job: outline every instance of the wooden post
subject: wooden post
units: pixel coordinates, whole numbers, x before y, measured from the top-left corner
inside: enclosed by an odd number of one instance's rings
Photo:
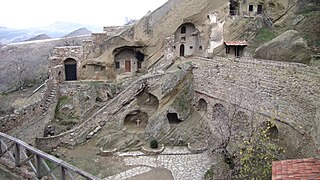
[[[15,165],[16,167],[20,167],[20,148],[18,143],[15,143],[14,153],[15,157],[14,155],[15,161]]]
[[[66,180],[66,171],[64,167],[62,165],[61,167],[61,175],[60,179],[62,180]]]
[[[0,141],[0,156],[2,153],[2,141]]]
[[[38,179],[41,179],[42,176],[41,171],[41,157],[39,155],[35,155],[35,159],[36,169],[36,174]]]

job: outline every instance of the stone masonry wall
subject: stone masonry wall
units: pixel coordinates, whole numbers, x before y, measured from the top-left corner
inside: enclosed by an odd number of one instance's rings
[[[52,91],[53,84],[52,80],[48,80],[44,89],[41,94],[40,98],[34,102],[29,104],[23,108],[17,109],[9,116],[3,117],[0,121],[2,123],[0,127],[0,131],[8,134],[13,135],[18,138],[29,143],[33,144],[33,140],[39,135],[42,136],[44,127],[40,128],[34,124],[39,123],[43,125],[50,120],[51,115],[51,110],[55,105],[57,95],[54,96],[52,101],[47,101]],[[46,121],[43,119],[48,119]]]
[[[74,59],[77,63],[77,72],[78,80],[80,76],[81,78],[81,70],[80,72],[81,67],[81,63],[83,59],[83,47],[81,46],[66,46],[62,47],[58,47],[54,48],[50,58],[49,61],[49,74],[50,78],[57,80],[64,79],[65,75],[64,68],[64,66],[62,66],[63,69],[61,69],[61,64],[62,65],[64,65],[64,61],[69,58],[70,58]],[[50,70],[51,69],[59,69],[60,71],[56,72],[58,71]]]
[[[318,69],[299,64],[250,59],[230,59],[218,57],[214,57],[214,59],[208,59],[194,58],[193,61],[196,67],[194,70],[195,91],[199,99],[199,94],[203,94],[207,96],[207,102],[209,97],[217,99],[226,103],[241,102],[242,109],[252,110],[270,117],[274,117],[281,122],[291,127],[294,131],[312,139],[315,144],[315,148],[320,149],[319,128],[319,120],[320,78],[320,74]],[[300,147],[310,155],[314,155],[314,147]],[[208,111],[209,114],[213,112]]]

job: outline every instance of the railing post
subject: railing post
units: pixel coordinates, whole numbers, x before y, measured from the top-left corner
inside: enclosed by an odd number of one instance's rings
[[[60,179],[62,180],[66,180],[66,171],[64,167],[62,165],[61,167],[61,174]]]
[[[14,153],[15,157],[14,155],[15,161],[15,165],[16,167],[20,167],[20,148],[18,143],[15,143]]]
[[[0,156],[2,153],[2,141],[0,141]]]
[[[38,179],[41,179],[42,176],[41,171],[41,157],[40,156],[36,154],[35,157],[36,171],[36,175]]]

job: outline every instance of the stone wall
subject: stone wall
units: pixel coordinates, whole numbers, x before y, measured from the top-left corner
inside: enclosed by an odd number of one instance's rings
[[[52,80],[47,80],[46,85],[42,91],[40,98],[24,107],[14,110],[14,113],[8,116],[3,117],[0,121],[1,122],[0,131],[8,134],[13,135],[18,138],[29,143],[34,144],[34,139],[39,136],[43,136],[44,125],[48,122],[53,118],[52,108],[54,112],[55,103],[57,102],[57,92],[52,98],[51,95],[52,89],[54,84]],[[50,101],[48,100],[50,96]]]
[[[114,84],[107,83],[96,81],[98,82],[65,82],[60,85],[60,96],[65,96],[71,99],[70,103],[65,104],[62,108],[68,113],[72,112],[73,116],[77,116],[81,119],[85,118],[89,111],[98,105],[106,102],[114,96],[116,92],[116,88]]]
[[[320,111],[319,110],[320,86],[320,75],[318,69],[310,67],[305,67],[305,65],[293,63],[278,62],[245,58],[237,59],[230,59],[218,57],[214,57],[214,59],[204,59],[198,58],[192,59],[197,68],[194,70],[195,90],[198,98],[202,94],[226,103],[241,102],[241,107],[250,111],[254,111],[269,117],[273,117],[286,126],[289,131],[293,131],[301,135],[299,139],[294,139],[294,141],[301,141],[302,137],[310,140],[308,146],[297,145],[300,152],[304,152],[307,155],[314,155],[316,148],[320,149],[319,138],[319,126],[313,126],[317,123]],[[209,114],[213,112],[208,109]],[[203,98],[208,102],[208,98]],[[211,106],[216,104],[212,102]],[[292,144],[297,144],[293,141]]]

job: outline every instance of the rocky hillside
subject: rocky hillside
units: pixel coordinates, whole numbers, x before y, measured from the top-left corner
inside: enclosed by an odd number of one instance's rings
[[[91,38],[88,36],[82,36],[80,37],[76,37],[44,40],[32,41],[25,42],[7,45],[0,48],[0,93],[13,91],[18,88],[22,88],[35,85],[40,83],[47,79],[48,63],[48,58],[52,49],[57,46],[74,45],[81,45],[83,40]]]
[[[320,54],[320,22],[319,18],[320,14],[320,2],[315,0],[302,0],[300,1],[296,1],[291,3],[287,11],[277,18],[273,19],[274,27],[271,29],[261,29],[252,41],[253,45],[252,48],[256,48],[254,57],[260,58],[283,61],[287,61],[300,62],[308,64],[311,58],[310,55]],[[261,50],[264,50],[265,55],[261,55]],[[301,58],[296,58],[294,54],[299,55]],[[269,48],[271,44],[273,48]],[[269,56],[272,53],[273,57]],[[278,49],[277,52],[273,50]]]
[[[84,35],[90,35],[92,32],[85,28],[81,28],[79,29],[78,29],[64,36],[65,37],[74,37]]]
[[[51,39],[51,37],[45,34],[42,34],[38,35],[29,39],[25,40],[26,41],[33,41],[38,40]]]

